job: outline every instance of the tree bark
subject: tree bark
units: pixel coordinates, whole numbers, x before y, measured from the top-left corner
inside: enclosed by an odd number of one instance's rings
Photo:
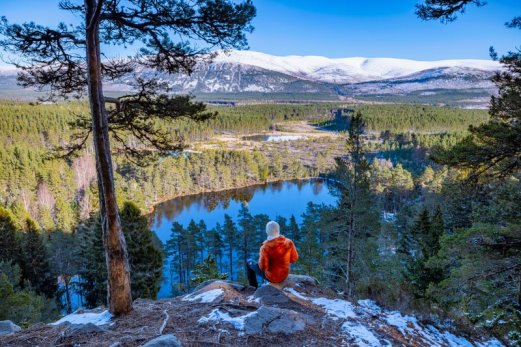
[[[122,231],[116,198],[109,138],[108,121],[102,89],[101,64],[101,59],[99,37],[99,24],[97,20],[93,22],[98,4],[97,0],[85,0],[86,12],[86,37],[88,88],[92,122],[93,139],[96,157],[96,164],[100,203],[101,222],[108,276],[107,301],[110,312],[115,315],[125,314],[132,310],[132,304],[129,266],[125,240]]]

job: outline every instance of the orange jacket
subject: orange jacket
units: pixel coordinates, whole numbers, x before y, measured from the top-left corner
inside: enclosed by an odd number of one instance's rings
[[[280,237],[264,242],[260,249],[260,253],[258,265],[265,275],[268,280],[273,283],[279,283],[285,280],[289,273],[290,267],[290,263],[295,263],[298,259],[298,254],[294,244],[291,240],[284,237],[285,236],[280,236]]]

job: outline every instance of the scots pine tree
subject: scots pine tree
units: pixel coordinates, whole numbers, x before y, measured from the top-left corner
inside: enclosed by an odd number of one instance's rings
[[[27,219],[26,224],[23,246],[24,267],[23,272],[23,278],[29,281],[31,285],[37,293],[44,295],[48,298],[52,298],[56,293],[57,288],[56,284],[58,279],[54,277],[50,267],[49,256],[44,240],[34,221]]]
[[[229,278],[233,280],[233,264],[234,260],[233,256],[237,246],[237,241],[236,239],[238,235],[238,231],[236,226],[231,217],[227,214],[225,214],[224,219],[224,226],[225,244],[228,251],[228,258]]]
[[[48,90],[50,99],[88,96],[91,117],[81,117],[75,122],[81,129],[76,136],[76,140],[65,146],[63,155],[69,155],[82,148],[92,135],[96,160],[99,202],[108,277],[108,307],[115,315],[128,313],[132,308],[128,255],[119,216],[113,170],[111,141],[115,141],[120,149],[140,160],[146,154],[183,149],[183,145],[179,138],[157,126],[157,119],[166,120],[186,118],[198,121],[205,120],[213,116],[202,103],[194,103],[189,96],[174,96],[167,94],[168,86],[154,78],[150,79],[136,74],[141,68],[150,68],[168,74],[193,72],[198,61],[212,59],[211,48],[245,48],[247,44],[245,33],[252,30],[250,22],[255,15],[255,9],[249,0],[239,3],[229,0],[167,0],[163,1],[145,0],[130,0],[122,2],[115,0],[65,0],[60,2],[59,9],[71,12],[80,19],[80,23],[67,24],[62,22],[53,28],[34,23],[10,24],[4,16],[0,21],[0,47],[20,57],[14,64],[21,70],[18,79],[22,86]],[[134,78],[134,92],[118,98],[105,97],[103,89],[105,81],[116,81],[125,77]],[[130,46],[139,42],[140,48],[135,57],[122,60],[106,59],[102,47],[110,45]],[[127,140],[131,134],[140,144],[130,144]],[[109,102],[114,107],[106,107]]]
[[[153,232],[149,228],[147,219],[135,204],[126,201],[121,210],[121,221],[127,242],[131,272],[132,290],[132,296],[135,298],[142,298],[155,299],[160,288],[162,278],[163,262],[163,254],[161,244]]]

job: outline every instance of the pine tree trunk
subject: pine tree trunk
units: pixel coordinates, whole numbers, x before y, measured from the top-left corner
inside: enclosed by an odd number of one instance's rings
[[[229,257],[229,262],[230,276],[230,280],[233,280],[233,251],[231,246],[230,244]]]
[[[132,310],[129,266],[125,240],[122,232],[115,192],[112,161],[111,157],[107,116],[102,89],[101,68],[101,59],[99,37],[99,23],[90,23],[96,10],[97,0],[85,0],[87,25],[86,36],[88,85],[89,97],[92,120],[92,128],[94,147],[95,151],[100,204],[101,223],[103,234],[104,245],[108,276],[107,301],[110,312],[115,315],[125,314]]]

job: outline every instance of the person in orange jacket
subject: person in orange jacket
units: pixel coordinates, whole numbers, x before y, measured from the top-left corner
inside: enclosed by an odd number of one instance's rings
[[[272,283],[278,283],[282,282],[288,277],[290,269],[290,264],[298,261],[298,255],[294,242],[280,234],[280,227],[277,222],[271,221],[266,224],[267,241],[264,241],[260,249],[258,263],[253,260],[248,260],[246,265],[248,281],[250,285],[256,288],[258,288],[257,275],[267,280]]]

